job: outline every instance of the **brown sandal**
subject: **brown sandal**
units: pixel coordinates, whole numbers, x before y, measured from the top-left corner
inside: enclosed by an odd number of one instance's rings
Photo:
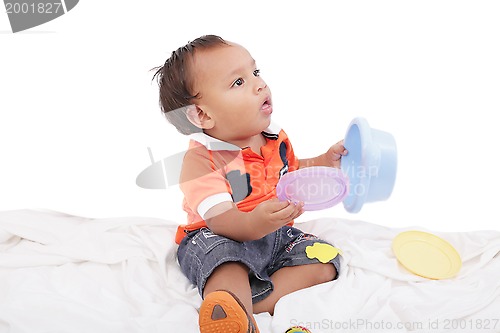
[[[232,293],[226,290],[218,290],[208,294],[202,303],[199,313],[199,324],[201,333],[260,333],[253,317],[247,313],[244,306],[238,298]]]

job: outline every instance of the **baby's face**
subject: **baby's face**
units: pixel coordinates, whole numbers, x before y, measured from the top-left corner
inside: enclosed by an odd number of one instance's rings
[[[269,88],[260,76],[254,60],[246,49],[236,44],[201,51],[195,54],[192,69],[195,77],[194,88],[195,92],[199,92],[201,97],[196,100],[197,106],[205,112],[214,122],[214,127],[205,131],[210,135],[228,142],[243,141],[255,135],[259,134],[268,127],[270,123],[272,110],[271,93]]]

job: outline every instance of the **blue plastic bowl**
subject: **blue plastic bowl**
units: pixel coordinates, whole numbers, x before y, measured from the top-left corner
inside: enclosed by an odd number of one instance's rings
[[[388,199],[392,192],[395,183],[397,167],[397,150],[395,141],[393,136],[386,132],[370,128],[368,122],[363,118],[358,117],[352,120],[347,131],[344,141],[344,146],[348,150],[348,154],[341,159],[341,168],[344,173],[349,179],[349,193],[343,201],[344,208],[351,213],[356,213],[360,211],[364,203],[370,202],[381,201]]]

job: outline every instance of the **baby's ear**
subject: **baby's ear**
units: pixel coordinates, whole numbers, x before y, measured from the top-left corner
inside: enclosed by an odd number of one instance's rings
[[[198,106],[193,104],[189,106],[188,106],[186,110],[186,115],[189,121],[195,126],[201,129],[209,129],[213,128],[214,124],[214,123],[213,119]]]

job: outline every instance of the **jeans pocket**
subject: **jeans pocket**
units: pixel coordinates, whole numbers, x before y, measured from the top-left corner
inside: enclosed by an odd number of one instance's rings
[[[197,234],[190,240],[191,244],[197,246],[202,253],[207,254],[215,248],[221,245],[233,242],[236,242],[232,240],[227,238],[213,233],[210,229],[206,228],[201,228]]]

